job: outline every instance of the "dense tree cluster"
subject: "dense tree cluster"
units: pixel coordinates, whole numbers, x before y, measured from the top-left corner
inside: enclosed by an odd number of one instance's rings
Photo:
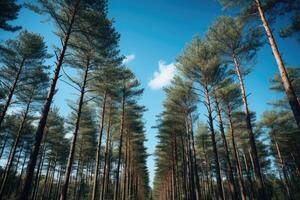
[[[139,98],[143,92],[139,82],[131,70],[122,65],[123,58],[120,54],[118,45],[120,36],[113,26],[113,20],[108,18],[107,0],[79,0],[73,1],[39,0],[23,5],[28,9],[50,18],[56,26],[55,32],[61,43],[61,47],[56,47],[54,53],[49,53],[43,37],[39,35],[23,29],[17,37],[8,40],[1,44],[0,53],[0,108],[1,166],[0,170],[1,182],[0,199],[17,199],[21,200],[32,199],[102,199],[147,199],[150,192],[149,185],[148,170],[146,164],[147,155],[145,145],[145,134],[143,116],[146,107],[139,104]],[[57,89],[58,79],[70,86],[77,92],[78,98],[70,100],[68,105],[72,111],[68,118],[60,116],[59,107],[51,106]],[[1,1],[1,28],[8,31],[16,31],[19,27],[9,26],[6,21],[15,19],[20,8],[14,1],[4,1],[3,6]],[[55,55],[55,67],[46,66],[45,63],[51,54]],[[72,68],[76,73],[69,74],[65,68]]]
[[[291,199],[300,199],[299,187],[300,179],[299,173],[300,161],[299,153],[300,129],[299,121],[300,117],[299,90],[299,68],[290,67],[286,68],[279,51],[269,23],[279,16],[286,16],[291,17],[290,25],[280,30],[280,35],[284,37],[297,34],[299,30],[297,18],[299,14],[300,1],[263,0],[243,1],[219,0],[226,9],[234,8],[234,11],[240,11],[236,17],[219,16],[210,27],[202,40],[198,35],[187,45],[177,58],[176,63],[178,74],[165,90],[166,96],[163,106],[163,112],[158,116],[157,125],[159,143],[156,148],[156,172],[153,191],[154,199]],[[247,85],[244,80],[246,75],[250,73],[256,53],[266,40],[269,43],[280,72],[270,80],[270,89],[282,93],[286,93],[283,99],[270,103],[274,109],[263,112],[261,119],[256,121],[255,112],[251,111],[248,100]],[[203,113],[206,119],[199,119],[199,112]]]

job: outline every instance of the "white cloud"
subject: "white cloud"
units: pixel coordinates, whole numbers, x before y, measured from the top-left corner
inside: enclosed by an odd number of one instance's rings
[[[122,62],[122,64],[126,64],[125,65],[129,63],[135,59],[135,54],[131,54],[126,56],[125,57]]]
[[[170,83],[174,76],[176,71],[175,63],[166,64],[164,61],[160,60],[158,63],[159,67],[159,70],[154,72],[154,74],[151,80],[149,81],[148,86],[152,89],[160,89],[165,86],[166,86]]]

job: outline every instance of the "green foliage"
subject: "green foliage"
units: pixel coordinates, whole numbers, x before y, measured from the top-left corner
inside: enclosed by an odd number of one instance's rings
[[[0,4],[0,28],[6,31],[11,31],[13,32],[18,30],[22,28],[19,26],[13,26],[8,23],[8,21],[14,20],[17,19],[19,11],[21,7],[20,5],[16,4],[16,0],[2,0]]]

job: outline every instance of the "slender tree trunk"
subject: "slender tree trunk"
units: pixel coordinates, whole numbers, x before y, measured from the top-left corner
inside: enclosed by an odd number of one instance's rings
[[[118,158],[116,174],[116,181],[114,191],[114,200],[118,200],[119,198],[119,177],[121,161],[122,148],[123,142],[124,123],[125,111],[125,91],[123,91],[122,102],[122,110],[120,126],[120,136],[118,152]]]
[[[57,187],[57,190],[55,196],[55,200],[58,199],[60,191],[61,182],[62,180],[63,169],[64,168],[60,167],[59,176]]]
[[[232,199],[238,199],[238,194],[236,190],[235,185],[233,171],[230,159],[230,154],[227,141],[225,134],[225,133],[222,116],[219,104],[218,98],[216,94],[216,93],[215,89],[214,92],[215,106],[218,117],[219,127],[222,139],[223,139],[223,143],[224,147],[225,157],[226,161],[227,169],[229,176],[230,187],[229,187],[231,195],[232,195]]]
[[[241,195],[243,200],[246,200],[246,192],[244,183],[243,178],[242,170],[239,157],[238,154],[238,150],[236,145],[235,136],[232,119],[232,115],[230,106],[228,105],[227,104],[228,112],[229,128],[231,135],[231,140],[234,153],[234,156],[236,161],[237,167],[237,171],[240,188]]]
[[[275,133],[272,134],[276,149],[277,153],[277,155],[279,159],[280,166],[283,174],[284,180],[283,179],[284,186],[286,190],[288,197],[289,200],[294,200],[294,197],[289,186],[290,186],[289,183],[288,176],[285,169],[285,165],[283,160],[280,148]]]
[[[246,156],[243,150],[243,159],[247,175],[247,178],[249,182],[250,186],[250,192],[249,190],[250,196],[249,194],[250,198],[250,199],[254,199],[254,187],[251,175],[247,162]]]
[[[195,147],[194,140],[193,123],[191,114],[189,115],[190,133],[190,141],[192,150],[191,155],[192,153],[192,161],[194,170],[195,184],[196,199],[199,200],[201,199],[200,186],[199,179],[198,168],[196,156],[196,152]]]
[[[207,86],[205,86],[204,88],[205,92],[204,90],[206,101],[206,106],[208,113],[208,119],[211,135],[212,144],[213,148],[215,163],[217,180],[218,188],[218,194],[219,198],[223,200],[225,199],[223,191],[221,175],[220,167],[219,163],[219,159],[216,142],[215,135],[214,127],[213,122],[211,106],[211,103],[209,95],[210,95]]]
[[[37,196],[38,190],[40,179],[42,173],[44,162],[44,161],[46,154],[46,145],[44,141],[44,146],[40,154],[41,154],[40,157],[37,170],[36,174],[35,179],[32,195],[32,200],[35,200]]]
[[[1,125],[3,121],[9,106],[10,106],[12,98],[14,94],[15,88],[16,90],[17,84],[18,82],[23,69],[24,65],[26,59],[24,58],[23,58],[18,69],[15,79],[10,89],[9,88],[9,92],[7,98],[7,99],[2,109],[2,112],[0,112],[0,128],[1,126]]]
[[[255,139],[253,132],[250,113],[248,107],[247,97],[246,94],[242,75],[240,69],[240,65],[238,60],[234,52],[232,54],[233,62],[234,60],[235,70],[236,74],[239,80],[243,103],[245,116],[246,126],[248,133],[251,152],[253,159],[255,176],[257,181],[258,193],[260,199],[264,200],[268,199],[264,185],[263,179],[260,166]]]
[[[77,186],[78,180],[80,169],[80,168],[82,161],[82,150],[84,142],[84,140],[82,139],[80,144],[79,155],[77,167],[76,173],[74,181],[74,192],[73,197],[74,197],[73,199],[75,200],[77,195]]]
[[[15,166],[14,167],[13,174],[12,172],[12,177],[16,178],[17,176],[19,165],[23,150],[24,144],[24,140],[23,143],[21,145],[18,156],[16,162]],[[14,190],[16,193],[16,190],[15,183],[11,184],[10,184],[8,188],[7,194],[11,194]]]
[[[107,185],[107,178],[108,166],[109,158],[110,144],[110,140],[111,136],[110,136],[111,118],[111,106],[113,105],[110,105],[109,114],[109,118],[108,127],[106,133],[106,138],[105,155],[104,169],[102,182],[101,189],[102,187],[101,191],[100,200],[104,200],[105,198],[105,192]]]
[[[72,166],[74,157],[76,144],[77,140],[78,133],[80,126],[81,112],[84,102],[84,98],[87,81],[88,74],[90,65],[90,60],[91,59],[87,58],[87,62],[85,71],[81,88],[80,93],[80,97],[78,105],[77,116],[76,122],[70,149],[67,164],[67,166],[64,179],[64,184],[63,182],[60,198],[60,200],[66,200],[67,198],[67,193],[69,182],[69,178],[72,170]]]
[[[182,168],[182,176],[183,182],[184,194],[184,198],[187,199],[188,197],[188,186],[187,181],[188,181],[187,177],[186,162],[186,158],[184,144],[183,138],[181,135],[181,141],[182,155],[182,159],[183,163]]]
[[[109,145],[109,150],[107,168],[107,175],[105,181],[105,185],[104,194],[103,196],[104,200],[109,199],[108,196],[108,190],[110,182],[110,178],[111,166],[112,148],[113,145],[111,140],[110,138]]]
[[[50,188],[47,195],[46,195],[48,200],[51,199],[51,196],[53,188],[55,176],[56,166],[56,159],[53,166],[53,171],[51,176],[50,179],[51,177],[50,181],[51,180],[50,184]]]
[[[292,111],[297,124],[299,129],[300,129],[300,106],[294,89],[288,76],[285,66],[273,35],[271,30],[265,17],[265,15],[263,9],[261,5],[260,0],[255,0],[256,6],[263,26],[266,32],[267,38],[271,47],[272,51],[273,54],[277,64],[281,79],[283,86],[289,102]]]
[[[47,96],[47,98],[43,107],[42,112],[35,135],[35,141],[29,160],[26,172],[25,181],[24,186],[18,198],[18,200],[28,200],[32,185],[34,171],[40,147],[42,140],[45,127],[48,115],[55,91],[57,82],[59,78],[59,75],[61,67],[63,63],[64,58],[68,43],[71,33],[80,2],[80,0],[77,0],[74,7],[73,12],[71,16],[71,20],[63,42],[63,46],[60,53],[55,69],[54,76],[51,83]]]
[[[96,196],[98,181],[99,167],[100,163],[101,147],[102,141],[102,137],[104,128],[105,116],[106,107],[107,95],[107,91],[105,91],[102,106],[102,112],[101,117],[100,132],[98,137],[98,141],[96,155],[96,165],[94,173],[93,187],[92,196],[91,200],[95,200],[96,198]]]
[[[122,200],[125,200],[126,198],[126,187],[127,189],[126,185],[128,177],[128,172],[127,174],[128,168],[128,151],[129,147],[128,146],[128,142],[129,140],[127,131],[125,131],[126,135],[125,133],[125,139],[124,137],[125,141],[124,140],[125,144],[125,149],[124,164],[124,168],[123,172],[124,170],[123,186],[122,196]]]
[[[5,138],[2,145],[0,155],[0,161],[2,158],[2,156],[4,152],[9,136],[8,138],[8,133],[7,135],[6,133]]]
[[[51,167],[51,161],[49,161],[46,173],[44,184],[41,196],[41,200],[43,200],[46,193],[47,187],[48,189],[47,185],[49,174]]]
[[[0,193],[0,200],[2,195],[3,197],[3,193],[5,189],[7,180],[13,163],[17,148],[18,145],[21,138],[21,135],[26,121],[29,110],[29,109],[33,95],[34,94],[32,94],[28,102],[20,125],[13,145],[11,154],[10,155],[6,166],[4,175],[1,186]]]
[[[190,184],[191,194],[191,198],[196,200],[197,199],[199,194],[196,187],[195,183],[195,179],[194,162],[192,152],[192,142],[191,140],[192,124],[190,120],[188,114],[186,117],[186,131],[187,145],[186,145],[188,156],[189,169],[190,175],[190,180],[191,186]]]
[[[24,160],[23,161],[20,175],[16,189],[17,193],[16,191],[16,196],[18,192],[20,187],[22,184],[22,179],[25,165],[27,157],[26,151],[25,153]]]

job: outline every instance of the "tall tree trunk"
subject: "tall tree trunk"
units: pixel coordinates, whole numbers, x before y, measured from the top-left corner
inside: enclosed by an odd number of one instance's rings
[[[125,139],[124,137],[125,141],[124,140],[125,144],[125,148],[124,165],[123,172],[124,174],[123,183],[122,200],[126,200],[126,192],[128,175],[127,170],[128,172],[128,148],[129,150],[128,144],[129,140],[128,136],[128,132],[126,131],[125,130],[126,135],[125,133]]]
[[[238,194],[236,190],[235,185],[233,171],[230,159],[230,154],[227,141],[225,134],[225,133],[222,116],[219,104],[218,98],[216,94],[216,93],[215,89],[214,92],[215,106],[218,117],[219,127],[222,139],[223,139],[223,143],[225,155],[227,171],[228,171],[230,185],[229,189],[232,196],[232,199],[238,199]]]
[[[9,134],[6,134],[1,148],[0,157],[0,161],[2,158],[2,156],[6,147],[7,142],[9,138],[8,135]]]
[[[111,120],[111,106],[113,105],[110,105],[109,114],[109,118],[108,127],[106,133],[106,138],[105,153],[105,157],[103,177],[102,181],[101,190],[100,200],[104,200],[106,199],[105,195],[105,191],[107,187],[108,182],[107,180],[108,164],[109,166],[108,162],[110,162],[109,158],[110,150],[110,141],[111,135],[110,137]]]
[[[73,9],[69,26],[64,39],[62,48],[56,65],[55,70],[47,96],[47,98],[43,107],[42,112],[35,135],[35,141],[29,160],[27,168],[26,173],[24,184],[24,186],[18,198],[18,200],[28,200],[32,185],[34,171],[40,147],[42,140],[45,127],[48,115],[55,91],[57,82],[59,78],[59,75],[61,67],[62,66],[69,39],[71,34],[76,15],[79,7],[80,1],[81,0],[77,0]]]
[[[5,189],[7,180],[13,163],[17,148],[18,145],[21,138],[21,135],[26,121],[33,95],[33,92],[28,102],[20,125],[12,148],[12,152],[11,152],[5,169],[4,178],[3,176],[0,192],[0,200],[2,195],[3,197],[3,193]]]
[[[265,16],[260,0],[255,0],[256,6],[263,26],[266,32],[267,38],[271,47],[272,51],[273,54],[277,64],[281,79],[283,86],[289,102],[292,111],[297,124],[299,129],[300,129],[300,106],[294,89],[288,76],[285,66],[273,35],[271,30],[265,17]]]
[[[51,199],[51,196],[53,188],[55,176],[56,166],[56,159],[53,166],[53,171],[51,176],[50,179],[51,180],[50,184],[50,188],[46,196],[48,200]]]
[[[110,178],[111,166],[112,148],[113,145],[111,140],[110,138],[109,145],[108,159],[107,164],[107,175],[105,181],[105,185],[103,198],[104,200],[109,199],[108,196],[108,190],[110,182]]]
[[[191,150],[192,158],[192,162],[194,174],[195,180],[195,185],[196,199],[199,200],[201,199],[200,188],[199,178],[198,169],[197,161],[196,157],[196,153],[194,141],[193,123],[191,114],[189,114],[189,120],[190,134],[189,138],[190,137]]]
[[[73,136],[69,153],[66,170],[64,180],[64,184],[63,182],[60,198],[60,200],[66,200],[67,198],[67,193],[69,182],[69,178],[72,170],[72,166],[74,157],[76,144],[77,140],[78,133],[80,126],[81,112],[84,102],[84,98],[87,81],[88,74],[90,65],[90,60],[91,59],[87,58],[86,68],[84,74],[83,80],[80,91],[80,97],[78,105],[77,115],[74,132],[73,131]]]
[[[59,196],[61,183],[62,180],[63,168],[61,167],[60,166],[59,175],[57,186],[57,189],[55,195],[54,194],[55,198],[53,199],[57,200]]]
[[[77,195],[77,186],[78,180],[80,169],[81,164],[82,160],[82,150],[84,142],[83,138],[80,144],[79,155],[77,167],[76,173],[74,181],[74,190],[73,199],[75,200]]]
[[[101,117],[100,130],[98,138],[98,141],[96,155],[96,164],[94,174],[93,187],[92,196],[91,200],[95,200],[96,198],[96,196],[98,181],[99,168],[100,162],[101,148],[103,132],[104,128],[105,116],[106,107],[107,95],[107,91],[105,91],[102,105],[102,112]]]
[[[41,196],[41,200],[43,200],[45,195],[47,192],[48,191],[46,191],[48,187],[47,186],[48,179],[51,167],[51,163],[52,165],[51,161],[49,161],[47,169],[44,183],[42,192]]]
[[[116,181],[114,191],[114,200],[118,200],[119,198],[119,177],[121,162],[123,139],[124,126],[125,108],[125,91],[123,91],[122,98],[122,105],[120,127],[120,135],[118,151],[118,158],[116,174]]]
[[[187,145],[186,145],[188,156],[188,163],[190,175],[190,183],[191,195],[191,199],[196,200],[197,198],[197,193],[196,191],[197,189],[195,185],[195,178],[194,165],[191,146],[191,135],[192,129],[190,120],[188,114],[186,117],[186,139]]]
[[[251,200],[254,199],[254,187],[250,171],[248,165],[245,153],[243,150],[243,157],[244,165],[246,170],[247,176],[248,181],[250,185],[250,192],[249,190],[250,195],[249,195]]]
[[[239,80],[240,88],[241,91],[244,108],[246,126],[248,134],[250,146],[252,157],[253,157],[254,167],[255,176],[257,181],[258,193],[260,199],[264,200],[268,199],[264,185],[263,178],[261,173],[261,169],[259,161],[255,139],[253,132],[250,113],[248,107],[247,96],[245,90],[243,79],[240,69],[240,64],[234,52],[232,52],[232,57],[234,62],[236,74]]]
[[[237,171],[239,183],[241,195],[243,200],[246,200],[246,191],[244,183],[243,178],[242,170],[238,153],[238,150],[236,145],[234,129],[232,120],[232,116],[231,109],[229,105],[227,105],[228,113],[227,112],[229,123],[229,128],[231,136],[231,140],[234,153],[234,156],[236,161],[237,167]]]
[[[207,86],[204,86],[204,90],[206,101],[206,106],[208,114],[208,118],[209,126],[211,134],[211,137],[213,149],[215,162],[217,180],[218,190],[218,194],[219,198],[223,200],[225,199],[223,191],[221,174],[219,162],[219,158],[217,148],[215,136],[212,114],[210,96],[209,91]]]
[[[20,147],[19,153],[16,161],[12,175],[12,177],[16,178],[17,176],[19,165],[22,154],[23,153],[24,141],[23,142]],[[11,194],[13,191],[16,192],[15,182],[14,184],[10,184],[8,188],[7,194]]]
[[[27,157],[26,151],[25,153],[24,160],[23,161],[20,175],[17,186],[16,187],[16,191],[17,191],[15,195],[17,195],[20,187],[22,184],[22,179],[25,165]]]
[[[39,184],[41,175],[42,175],[42,173],[44,162],[45,157],[46,153],[46,146],[45,142],[44,142],[42,150],[40,154],[40,157],[37,170],[35,178],[33,190],[32,194],[32,198],[30,199],[34,200],[36,199],[38,191]],[[45,134],[45,138],[44,140],[46,139],[46,135]]]
[[[188,196],[188,189],[189,191],[187,181],[188,181],[187,177],[186,162],[186,158],[184,144],[183,138],[182,136],[180,137],[181,141],[182,155],[182,162],[183,160],[182,169],[182,174],[183,184],[184,192],[184,196],[187,200]]]
[[[26,59],[24,58],[23,58],[18,69],[16,76],[12,85],[10,89],[9,88],[9,93],[7,97],[7,99],[2,109],[2,112],[0,112],[0,128],[5,116],[9,106],[10,106],[12,98],[14,94],[15,88],[16,90],[17,84],[18,82],[23,69],[24,65]]]
[[[278,158],[279,160],[280,166],[283,174],[284,180],[283,179],[284,186],[286,190],[288,197],[289,200],[294,200],[294,197],[291,191],[289,181],[288,176],[285,169],[285,165],[283,160],[280,148],[275,133],[272,134],[276,149]]]

